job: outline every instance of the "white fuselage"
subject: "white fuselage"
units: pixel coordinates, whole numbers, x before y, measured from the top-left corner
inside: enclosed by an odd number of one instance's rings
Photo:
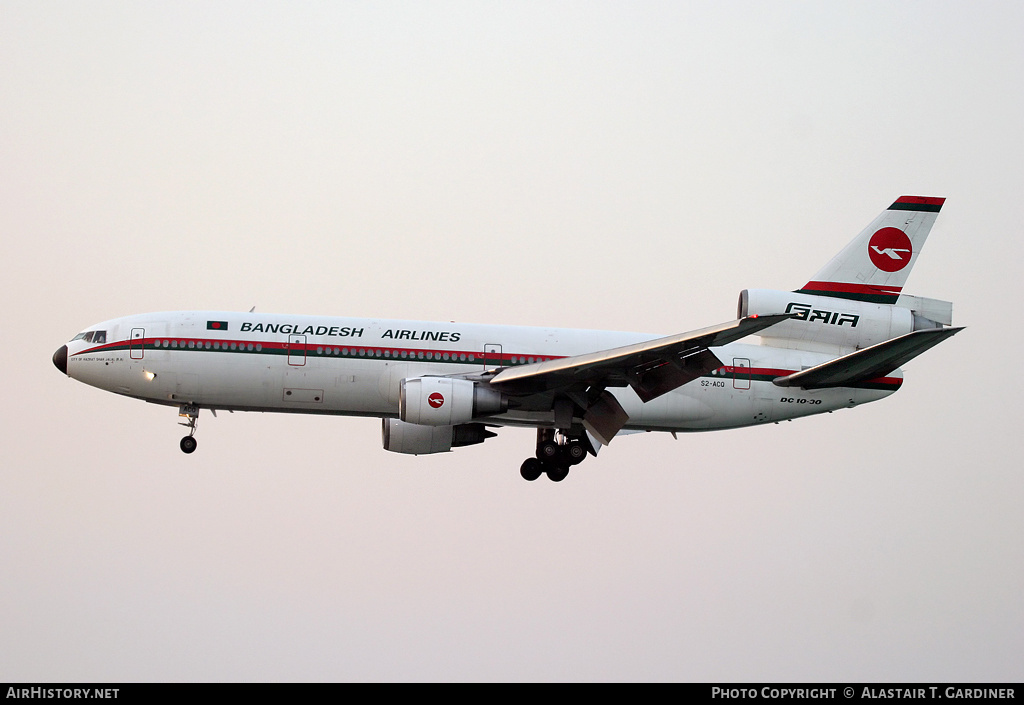
[[[67,374],[79,381],[124,395],[166,405],[192,404],[213,409],[397,417],[401,379],[425,376],[471,374],[498,367],[512,367],[613,348],[659,337],[637,333],[433,322],[201,311],[155,313],[115,319],[91,327],[105,332],[103,343],[78,339],[68,343]],[[629,416],[626,430],[691,431],[733,428],[805,416],[881,399],[897,390],[903,378],[897,370],[870,388],[835,388],[815,390],[776,387],[772,380],[837,357],[826,353],[739,342],[711,349],[724,366],[644,405],[629,386],[610,389]],[[487,418],[488,423],[544,427],[552,424],[552,412],[512,411]]]

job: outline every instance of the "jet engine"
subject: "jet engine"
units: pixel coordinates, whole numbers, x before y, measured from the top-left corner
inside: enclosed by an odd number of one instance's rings
[[[481,443],[488,438],[496,435],[494,432],[487,430],[483,424],[473,423],[454,426],[433,426],[407,423],[399,419],[385,418],[382,424],[382,439],[384,449],[393,452],[416,455],[446,452],[453,448]]]
[[[420,377],[403,379],[400,386],[399,403],[399,418],[406,423],[430,426],[455,426],[467,423],[475,418],[503,413],[508,407],[508,400],[496,391],[469,380],[444,377]]]
[[[915,330],[914,312],[898,305],[879,304],[847,299],[773,290],[750,289],[742,291],[739,298],[738,317],[785,313],[794,314],[794,318],[777,324],[759,334],[764,338],[823,343],[848,348],[862,348],[879,343]],[[786,346],[778,341],[772,343],[781,347]]]

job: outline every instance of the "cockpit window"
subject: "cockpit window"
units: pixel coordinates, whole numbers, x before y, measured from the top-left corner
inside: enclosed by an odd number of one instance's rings
[[[100,331],[88,331],[80,333],[71,340],[83,340],[86,342],[101,344],[106,343],[106,331]]]

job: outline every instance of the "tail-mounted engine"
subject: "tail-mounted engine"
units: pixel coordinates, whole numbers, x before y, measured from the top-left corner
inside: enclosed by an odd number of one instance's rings
[[[919,329],[939,327],[950,322],[945,315],[936,315],[935,308],[940,305],[951,308],[951,304],[917,297],[903,297],[894,305],[872,303],[842,298],[763,289],[746,289],[739,294],[738,317],[787,313],[794,317],[766,329],[761,335],[773,344],[785,346],[784,340],[826,344],[847,348],[864,348]]]
[[[508,407],[508,401],[503,395],[496,391],[469,380],[444,377],[406,378],[401,382],[399,400],[399,417],[403,422],[432,426],[450,426],[468,423],[475,418],[503,413]]]

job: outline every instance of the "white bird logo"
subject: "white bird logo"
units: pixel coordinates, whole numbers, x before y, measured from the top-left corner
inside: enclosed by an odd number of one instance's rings
[[[897,253],[902,252],[910,252],[910,249],[900,248],[881,248],[871,245],[872,249],[879,255],[886,255],[892,259],[900,261],[904,259]]]

